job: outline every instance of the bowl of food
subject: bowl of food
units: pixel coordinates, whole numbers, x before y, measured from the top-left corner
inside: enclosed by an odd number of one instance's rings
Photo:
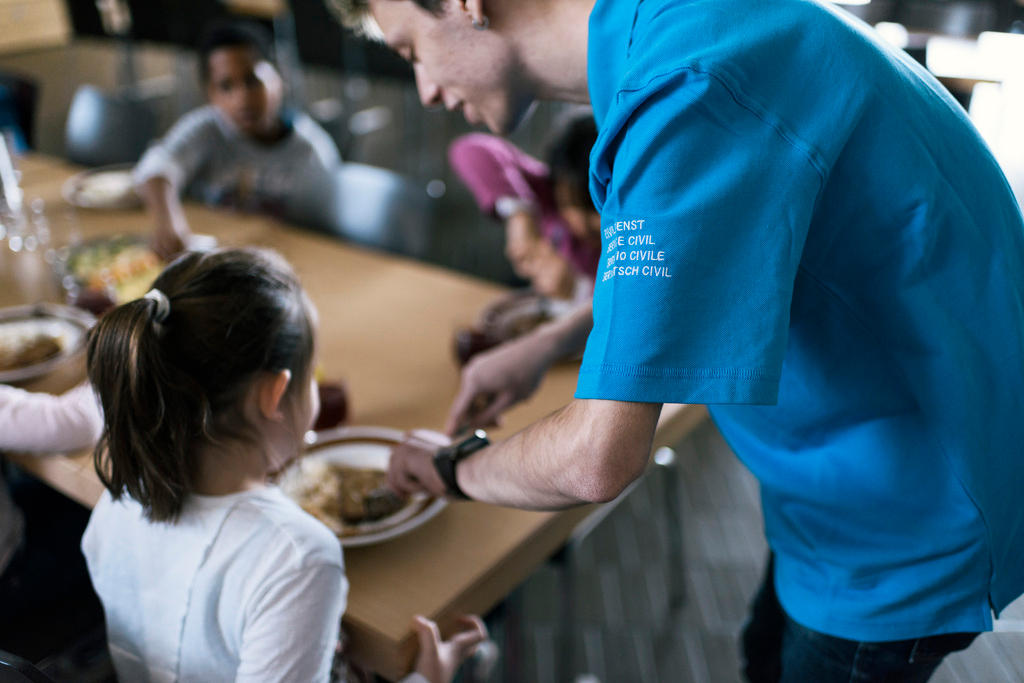
[[[66,257],[58,263],[58,274],[71,302],[98,314],[105,308],[139,298],[146,292],[166,265],[141,236],[122,235],[113,237],[89,240],[70,248]]]
[[[346,548],[380,543],[403,535],[421,526],[439,513],[446,505],[446,499],[420,494],[401,499],[386,487],[386,474],[392,448],[403,440],[404,434],[401,430],[378,427],[353,427],[337,428],[320,432],[303,457],[284,470],[277,481],[282,491],[334,532]]]
[[[100,167],[81,172],[68,179],[62,187],[62,195],[67,202],[80,208],[97,209],[124,209],[135,208],[141,205],[141,201],[135,190],[132,174],[133,165],[113,165]]]
[[[68,359],[78,353],[85,345],[88,331],[95,321],[94,317],[88,313],[72,307],[53,304],[38,304],[0,309],[0,383],[15,383],[28,381],[46,375]]]

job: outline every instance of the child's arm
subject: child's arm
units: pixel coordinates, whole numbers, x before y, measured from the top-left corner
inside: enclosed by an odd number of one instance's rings
[[[99,438],[103,428],[103,417],[97,400],[89,383],[82,383],[62,395],[30,392],[17,388],[0,384],[0,450],[45,452],[66,451],[92,447]]]
[[[160,176],[153,176],[137,187],[137,191],[155,222],[153,246],[159,255],[168,260],[185,249],[192,234],[183,210],[178,191],[167,178]]]
[[[347,593],[347,581],[340,565],[322,564],[311,567],[304,567],[283,578],[278,578],[263,594],[256,597],[246,610],[236,683],[262,683],[266,681],[327,681],[337,641]]]
[[[172,126],[163,139],[147,150],[133,171],[136,189],[155,222],[154,247],[163,258],[170,258],[186,248],[191,233],[181,205],[180,194],[195,177],[199,170],[217,150],[224,146],[216,112],[212,107],[206,106],[188,113]]]

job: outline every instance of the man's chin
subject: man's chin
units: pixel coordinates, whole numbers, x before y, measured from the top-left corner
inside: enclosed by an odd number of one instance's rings
[[[536,106],[536,101],[531,100],[524,105],[507,111],[505,116],[498,121],[486,116],[482,117],[483,122],[491,132],[497,135],[504,136],[511,134],[531,116]]]

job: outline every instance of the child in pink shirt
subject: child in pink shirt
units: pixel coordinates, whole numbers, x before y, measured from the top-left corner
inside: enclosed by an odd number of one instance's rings
[[[590,294],[600,255],[600,218],[590,202],[587,167],[590,149],[596,137],[596,126],[590,113],[574,117],[562,126],[550,145],[547,164],[528,155],[506,140],[482,133],[469,134],[456,139],[449,148],[449,162],[473,194],[481,211],[504,221],[506,229],[506,253],[517,274],[531,281],[534,290],[546,296],[564,299],[584,298]]]

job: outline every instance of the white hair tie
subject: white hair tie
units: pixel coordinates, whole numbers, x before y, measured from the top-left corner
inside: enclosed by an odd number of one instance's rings
[[[158,289],[149,289],[143,297],[156,303],[156,307],[151,316],[155,322],[160,323],[165,321],[170,312],[170,302],[165,293]]]

